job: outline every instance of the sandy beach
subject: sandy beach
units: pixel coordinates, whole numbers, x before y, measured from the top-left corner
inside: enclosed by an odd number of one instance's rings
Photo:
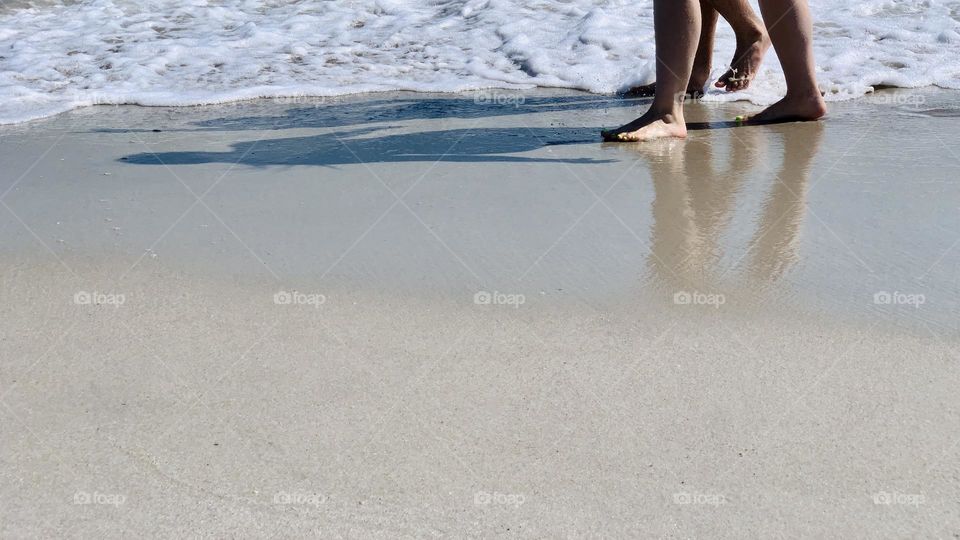
[[[203,108],[91,107],[24,124],[0,127],[0,462],[0,537],[519,538],[960,538],[960,325],[960,183],[960,100],[955,90],[882,91],[862,99],[832,104],[825,122],[743,127],[729,120],[760,108],[746,103],[691,103],[687,141],[601,145],[598,131],[633,119],[647,101],[564,91],[369,94],[350,97],[251,101]]]

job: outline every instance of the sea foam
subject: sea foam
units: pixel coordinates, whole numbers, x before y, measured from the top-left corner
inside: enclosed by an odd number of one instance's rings
[[[364,92],[398,90],[453,92],[484,88],[564,87],[608,94],[654,79],[653,2],[630,0],[353,0],[347,1],[231,0],[208,2],[199,0],[155,1],[89,0],[78,2],[50,2],[0,11],[0,123],[18,123],[93,104],[197,105],[263,97],[329,96]],[[810,0],[815,19],[815,44],[820,85],[830,99],[848,99],[868,93],[876,86],[960,88],[960,2],[941,0]],[[712,91],[707,100],[746,99],[761,105],[774,101],[785,89],[776,57],[771,53],[751,90],[733,95]],[[721,22],[714,65],[718,76],[733,53],[733,33]]]

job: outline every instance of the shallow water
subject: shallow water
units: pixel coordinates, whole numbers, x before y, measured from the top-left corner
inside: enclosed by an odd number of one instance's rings
[[[905,92],[886,92],[869,101],[834,104],[827,122],[734,128],[723,121],[750,109],[743,104],[702,104],[690,106],[691,136],[687,141],[632,145],[598,143],[599,128],[628,121],[645,102],[556,91],[513,94],[515,105],[480,104],[463,96],[407,94],[357,97],[292,106],[267,101],[199,108],[94,108],[4,131],[4,162],[23,171],[59,136],[64,137],[5,199],[57,253],[130,267],[136,261],[204,275],[291,278],[305,287],[373,288],[403,295],[467,295],[482,289],[515,292],[543,302],[584,302],[607,307],[636,301],[672,306],[674,293],[723,294],[727,311],[788,313],[798,309],[842,318],[884,319],[913,327],[927,323],[953,328],[960,303],[955,274],[960,258],[956,245],[958,185],[954,180],[960,164],[948,142],[959,127],[948,112],[958,108],[952,92],[924,91],[913,106],[893,106]],[[7,215],[5,244],[14,254],[36,251],[36,239]],[[209,189],[210,214],[202,205],[183,215],[195,198],[186,187],[198,195]]]

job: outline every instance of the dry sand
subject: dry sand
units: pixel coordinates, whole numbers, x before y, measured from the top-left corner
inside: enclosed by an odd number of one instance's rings
[[[960,425],[958,312],[960,125],[956,93],[929,90],[891,93],[832,107],[830,120],[816,124],[695,130],[687,142],[599,145],[598,129],[627,121],[643,103],[565,92],[449,96],[394,94],[297,103],[255,102],[219,107],[164,109],[98,107],[0,131],[0,461],[0,537],[26,537],[667,537],[959,537],[960,527]],[[733,119],[746,105],[692,105],[691,121]]]

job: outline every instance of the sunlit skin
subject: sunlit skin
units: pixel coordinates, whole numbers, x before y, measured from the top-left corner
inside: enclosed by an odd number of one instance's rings
[[[721,15],[730,24],[736,36],[736,49],[728,68],[718,80],[714,82],[714,86],[731,92],[747,89],[757,74],[765,54],[769,48],[770,42],[763,22],[754,11],[747,0],[700,0],[702,22],[701,31],[690,79],[687,89],[687,93],[695,96],[703,92],[713,68],[712,61],[717,24]],[[629,93],[636,95],[654,95],[656,83],[631,89]]]
[[[655,95],[649,110],[641,117],[619,128],[602,132],[603,140],[629,142],[672,137],[685,139],[687,132],[683,112],[684,95],[690,83],[703,22],[703,15],[698,0],[654,0],[654,21],[656,32],[657,67],[656,72],[657,82]],[[787,86],[787,93],[783,99],[746,121],[762,122],[805,121],[818,119],[826,114],[826,107],[816,82],[812,40],[812,20],[807,0],[760,0],[760,6],[767,32],[781,62]]]
[[[729,68],[714,85],[729,91],[738,91],[746,89],[757,75],[765,54],[770,46],[770,41],[765,27],[746,0],[709,0],[713,11],[723,16],[730,24],[736,36],[736,49]],[[717,17],[713,14],[711,34],[715,31]],[[706,29],[710,19],[705,19],[703,28]],[[708,46],[701,37],[701,48]],[[701,0],[701,9],[704,9],[704,3],[708,0]],[[694,74],[698,73],[696,61],[695,63]],[[712,34],[709,48],[712,52]]]

